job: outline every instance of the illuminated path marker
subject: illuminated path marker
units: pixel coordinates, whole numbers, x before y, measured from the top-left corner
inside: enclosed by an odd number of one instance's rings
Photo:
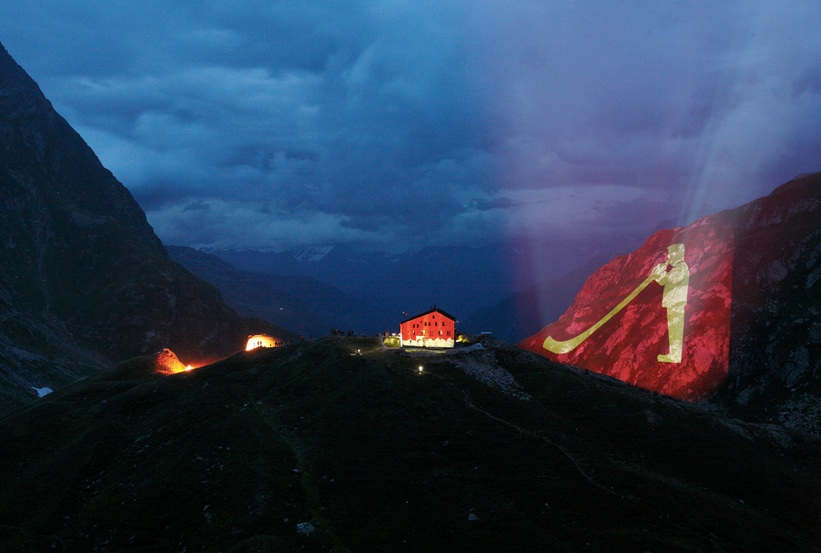
[[[684,327],[684,310],[686,306],[689,284],[689,268],[684,259],[685,248],[683,242],[668,246],[668,259],[654,267],[647,278],[607,314],[585,331],[570,339],[559,341],[549,336],[544,340],[543,348],[555,354],[563,354],[572,351],[631,302],[653,281],[663,286],[662,305],[667,311],[667,322],[669,346],[669,353],[658,355],[658,361],[669,363],[680,363],[682,358]]]

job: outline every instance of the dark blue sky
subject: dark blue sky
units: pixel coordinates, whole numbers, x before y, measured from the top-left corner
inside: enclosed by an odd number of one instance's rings
[[[390,249],[439,244],[474,244],[513,237],[585,238],[623,233],[648,234],[661,220],[687,222],[695,217],[752,200],[799,173],[821,170],[821,3],[811,0],[798,2],[424,1],[202,1],[33,0],[0,4],[0,40],[140,203],[163,242],[190,246],[278,249],[348,243]]]

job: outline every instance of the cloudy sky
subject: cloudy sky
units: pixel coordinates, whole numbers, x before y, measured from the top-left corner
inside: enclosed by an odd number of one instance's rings
[[[821,170],[821,3],[816,1],[722,2],[468,0],[258,1],[32,0],[0,3],[0,41],[37,82],[55,106],[137,198],[163,242],[190,246],[278,249],[346,243],[391,250],[437,244],[473,244],[512,237],[598,237],[622,233],[648,233],[662,221],[681,222],[755,199],[797,174]]]

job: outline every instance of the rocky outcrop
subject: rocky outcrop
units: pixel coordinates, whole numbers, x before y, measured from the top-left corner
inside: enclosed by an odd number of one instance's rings
[[[33,387],[56,387],[115,361],[172,347],[186,362],[224,355],[241,348],[246,335],[254,331],[271,331],[269,325],[244,320],[222,302],[218,291],[171,261],[132,195],[101,163],[86,143],[54,109],[31,78],[0,45],[0,410],[37,397]]]
[[[730,409],[731,413],[776,423],[821,437],[821,298],[821,173],[798,178],[783,185],[768,196],[746,205],[731,213],[736,219],[736,241],[734,250],[733,297],[730,368],[727,382],[710,401]]]
[[[648,239],[641,249],[614,259],[592,274],[576,297],[572,306],[555,322],[520,343],[521,347],[559,361],[599,372],[649,390],[690,401],[705,399],[742,417],[779,423],[818,434],[818,424],[807,424],[819,407],[821,366],[821,173],[790,180],[768,196],[743,206],[703,218],[687,227],[660,231]],[[681,262],[675,260],[669,248],[680,243],[684,252]]]

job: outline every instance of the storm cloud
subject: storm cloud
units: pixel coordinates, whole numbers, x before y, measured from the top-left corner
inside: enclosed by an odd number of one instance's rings
[[[346,243],[386,249],[496,241],[510,236],[591,235],[613,232],[614,227],[647,232],[662,221],[689,222],[695,217],[752,200],[797,174],[818,170],[821,117],[821,7],[815,2],[657,3],[481,1],[355,2],[66,2],[41,0],[0,6],[0,40],[119,179],[134,193],[163,242],[200,247],[278,249]]]

